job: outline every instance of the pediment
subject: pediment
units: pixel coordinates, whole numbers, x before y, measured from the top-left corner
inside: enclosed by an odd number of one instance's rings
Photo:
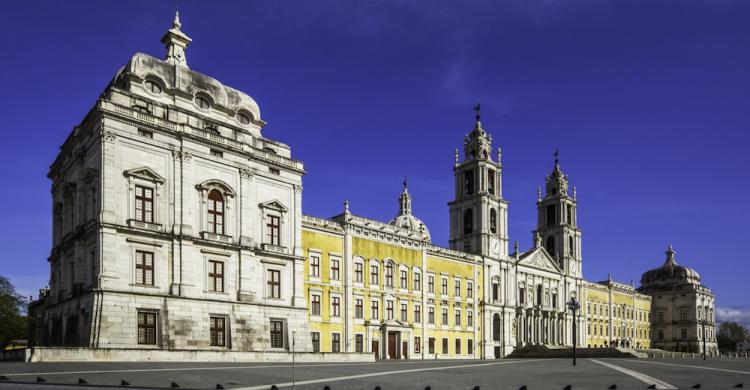
[[[162,183],[166,182],[164,178],[152,169],[146,166],[127,170],[123,173],[127,177],[134,177],[153,182]]]
[[[282,212],[287,212],[288,208],[281,203],[280,201],[276,200],[270,200],[272,201],[263,202],[259,204],[260,209],[261,208],[270,209]]]
[[[235,193],[231,186],[225,182],[221,180],[217,179],[210,179],[201,183],[196,186],[199,190],[209,191],[216,188],[220,189],[225,195],[231,196],[235,196]]]
[[[538,247],[522,255],[517,264],[554,272],[561,272],[561,271],[557,264],[543,247]]]

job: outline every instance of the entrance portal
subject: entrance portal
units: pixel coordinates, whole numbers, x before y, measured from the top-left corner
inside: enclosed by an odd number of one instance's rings
[[[388,332],[388,358],[391,359],[398,359],[397,354],[396,332]]]

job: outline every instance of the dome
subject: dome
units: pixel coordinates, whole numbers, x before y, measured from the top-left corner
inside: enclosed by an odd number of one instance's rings
[[[404,180],[402,193],[400,194],[399,201],[400,208],[397,216],[389,221],[388,224],[417,233],[423,239],[430,241],[430,234],[425,224],[418,218],[412,214],[411,205],[411,196],[408,191],[406,179]]]
[[[641,280],[641,286],[646,287],[654,285],[691,283],[689,284],[700,284],[700,276],[698,272],[691,268],[679,265],[674,258],[676,253],[670,244],[666,253],[667,257],[665,263],[660,267],[648,271],[643,274]]]

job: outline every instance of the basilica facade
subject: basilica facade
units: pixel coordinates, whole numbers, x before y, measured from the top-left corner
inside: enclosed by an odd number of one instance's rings
[[[30,307],[31,337],[34,345],[157,350],[236,351],[362,353],[385,359],[498,358],[529,345],[609,347],[648,347],[655,332],[665,338],[681,335],[652,317],[652,295],[697,292],[701,299],[663,309],[674,314],[699,301],[698,317],[704,326],[713,326],[713,296],[690,275],[673,266],[674,284],[662,283],[664,272],[645,277],[642,289],[614,282],[590,283],[583,279],[582,232],[577,220],[577,193],[556,158],[536,199],[538,220],[528,245],[510,244],[508,230],[508,203],[503,196],[503,157],[481,122],[479,107],[453,163],[454,192],[448,205],[450,229],[449,248],[433,244],[429,229],[415,214],[407,182],[403,183],[391,221],[379,221],[360,215],[347,201],[334,217],[302,215],[303,163],[292,158],[291,147],[263,136],[260,108],[249,95],[189,68],[186,53],[192,39],[182,31],[178,15],[162,39],[167,53],[163,60],[137,52],[115,76],[85,118],[71,132],[50,169],[54,215],[49,286]],[[581,306],[575,316],[566,304],[575,299]],[[667,299],[654,298],[654,307],[662,308]],[[697,335],[693,320],[687,335]]]

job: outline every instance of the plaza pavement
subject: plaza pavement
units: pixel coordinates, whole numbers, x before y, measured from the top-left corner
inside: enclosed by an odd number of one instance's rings
[[[0,389],[41,390],[50,389],[119,388],[144,389],[148,388],[219,389],[267,390],[274,384],[280,389],[292,389],[292,378],[294,374],[295,389],[308,390],[323,390],[327,385],[332,390],[345,389],[380,390],[424,390],[429,386],[431,390],[464,389],[521,389],[523,385],[528,389],[588,389],[690,389],[694,388],[718,389],[750,388],[750,359],[710,359],[706,361],[698,359],[579,359],[575,368],[568,359],[504,359],[496,360],[381,361],[373,363],[310,363],[293,365],[286,363],[211,363],[201,362],[179,363],[140,362],[136,363],[0,363]],[[81,378],[88,384],[76,385]],[[46,382],[36,383],[38,376]],[[120,386],[123,380],[130,385]]]

